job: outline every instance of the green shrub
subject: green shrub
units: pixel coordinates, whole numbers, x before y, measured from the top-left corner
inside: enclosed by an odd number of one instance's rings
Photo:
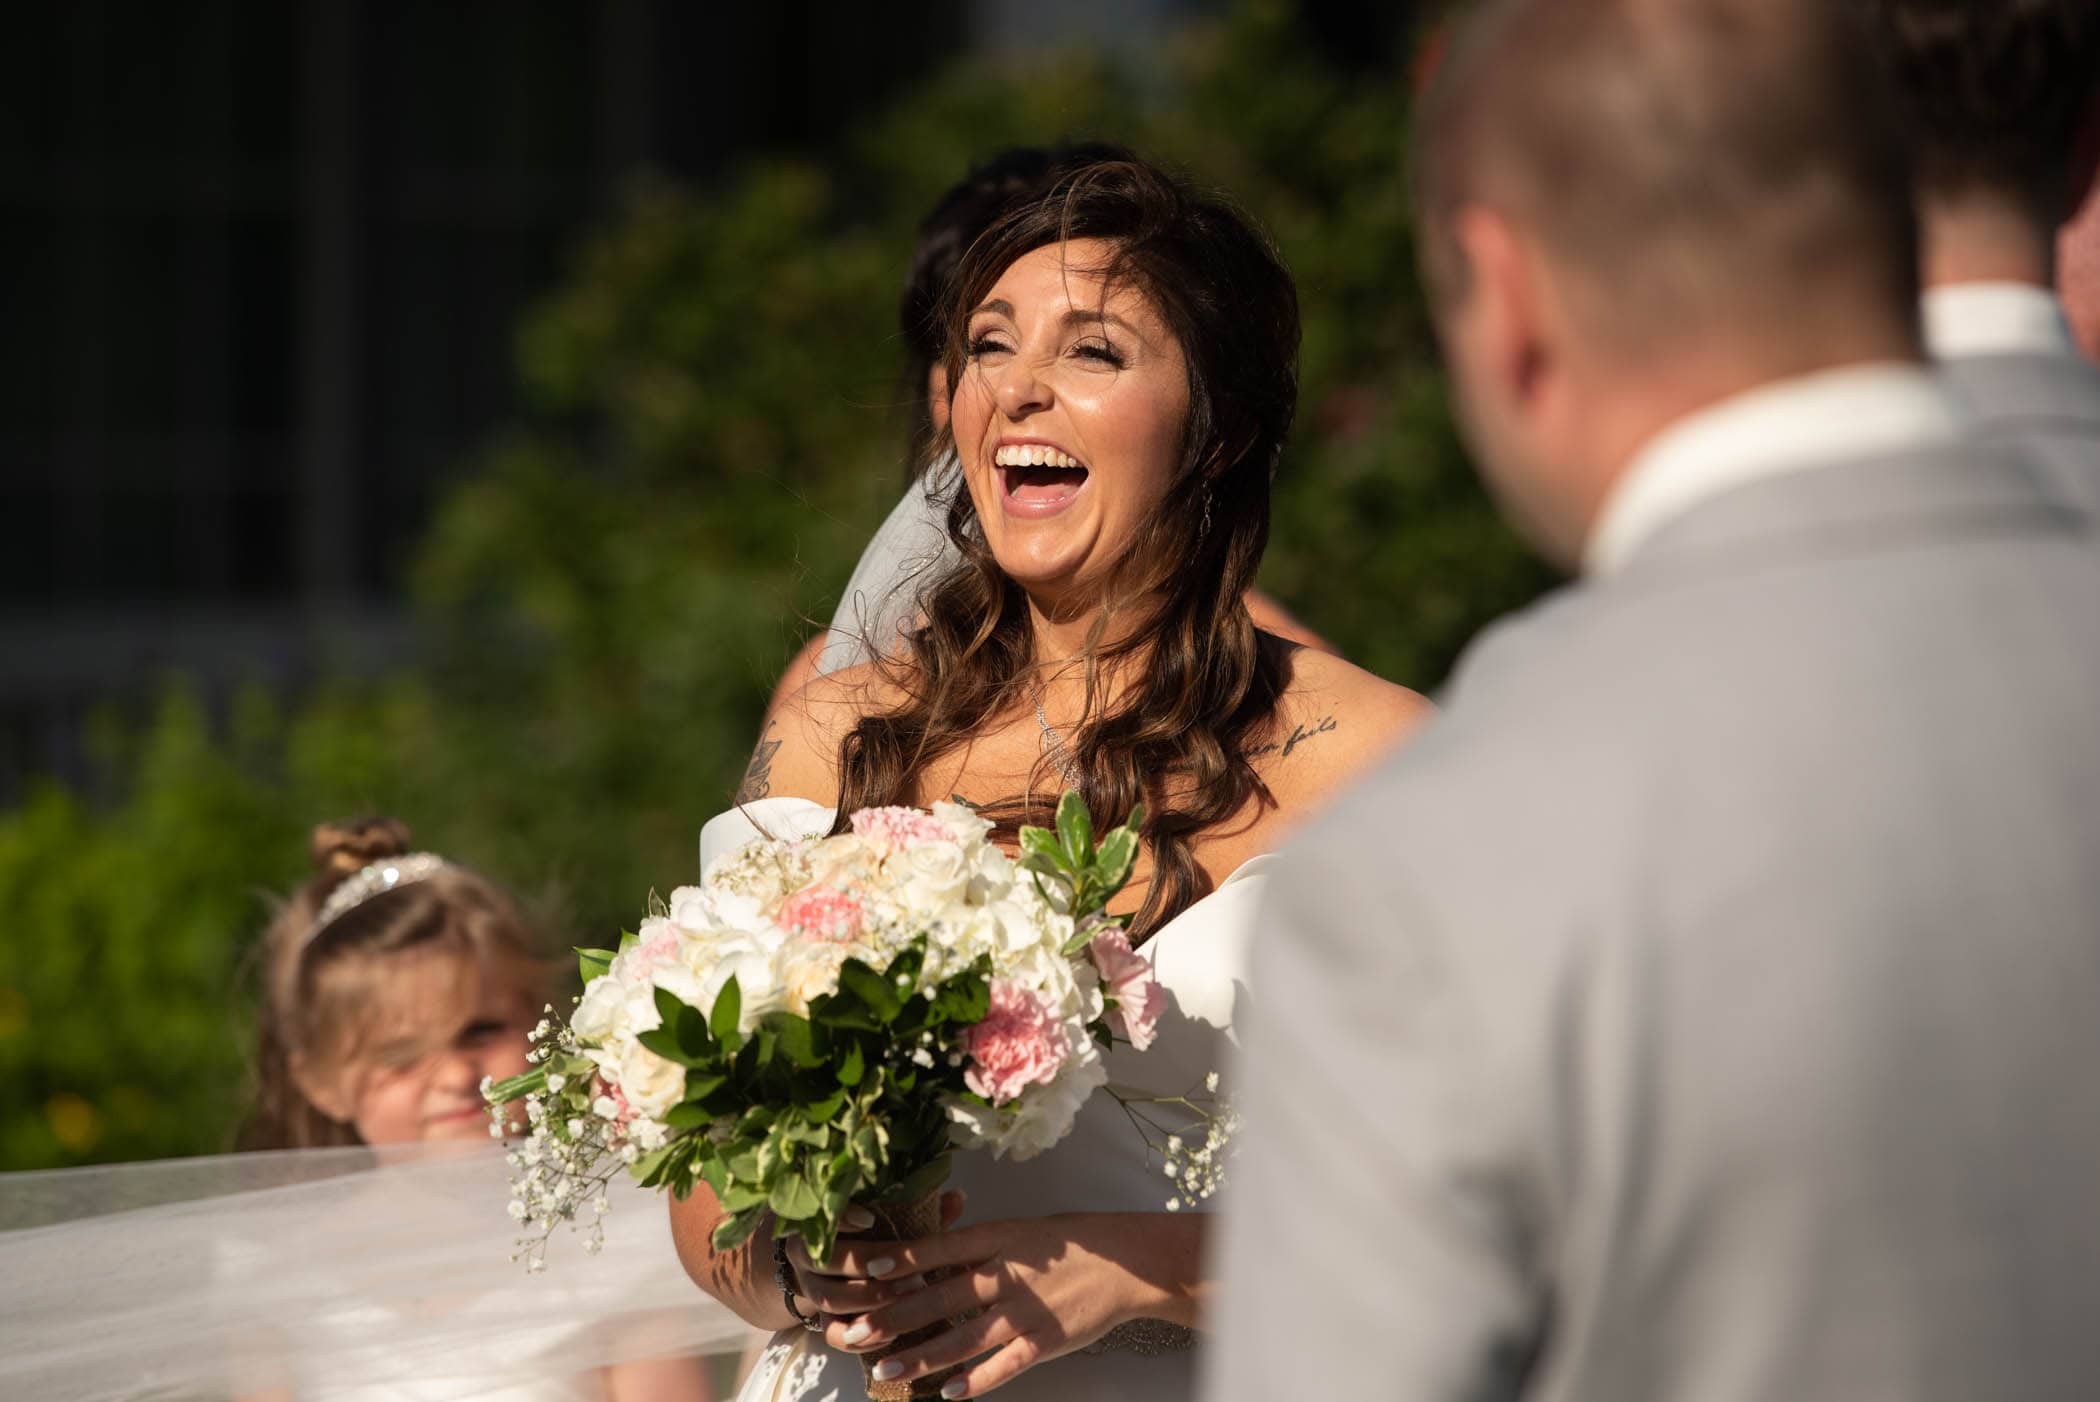
[[[1407,93],[1393,76],[1343,77],[1305,47],[1280,3],[1255,3],[1178,44],[1164,72],[1133,76],[1078,54],[1015,81],[978,63],[959,66],[870,122],[825,160],[760,160],[709,192],[645,184],[581,250],[569,278],[526,318],[517,342],[522,409],[444,496],[422,547],[412,589],[428,662],[379,683],[331,685],[282,715],[265,697],[246,696],[217,731],[180,687],[108,760],[116,801],[101,809],[48,787],[0,818],[0,1084],[0,1169],[223,1149],[238,1111],[243,1043],[235,973],[277,892],[303,877],[305,832],[316,819],[377,810],[406,818],[424,841],[535,897],[565,941],[598,945],[639,911],[645,891],[692,879],[697,826],[726,802],[774,676],[832,600],[869,532],[901,491],[909,413],[899,391],[892,316],[917,218],[970,161],[1004,145],[1079,137],[1120,139],[1225,188],[1272,229],[1301,283],[1305,337],[1300,423],[1282,468],[1266,586],[1358,661],[1418,688],[1432,687],[1479,624],[1531,596],[1544,575],[1494,518],[1457,451],[1415,276],[1402,167]]]

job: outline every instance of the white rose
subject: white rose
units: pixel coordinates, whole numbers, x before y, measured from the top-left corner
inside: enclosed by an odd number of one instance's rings
[[[627,1050],[619,1066],[618,1085],[631,1106],[651,1120],[660,1120],[682,1100],[686,1073],[683,1067],[636,1044]]]
[[[852,951],[845,946],[818,940],[803,941],[784,955],[779,971],[780,995],[785,1010],[799,1016],[807,1016],[811,1001],[837,991],[839,970]]]
[[[910,910],[929,917],[965,900],[972,872],[970,859],[960,844],[948,841],[929,841],[913,845],[891,861],[891,869],[903,877],[899,897]]]
[[[986,839],[993,825],[969,807],[949,801],[938,801],[931,806],[931,813],[955,834],[958,841],[967,844],[986,844]]]
[[[579,1038],[587,1042],[604,1042],[657,1027],[661,1020],[655,1005],[653,985],[647,980],[629,981],[607,974],[593,981],[580,1001],[571,1023]]]
[[[673,890],[667,903],[670,922],[689,930],[702,928],[708,921],[710,909],[705,890],[695,886],[682,886]]]
[[[871,883],[878,865],[878,856],[873,846],[855,834],[845,833],[826,838],[810,847],[807,856],[808,884],[824,884],[843,889],[859,889]]]

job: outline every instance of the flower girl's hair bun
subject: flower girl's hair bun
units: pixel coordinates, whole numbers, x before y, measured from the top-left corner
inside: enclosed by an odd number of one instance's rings
[[[410,851],[410,830],[406,824],[386,816],[371,816],[344,822],[323,822],[313,829],[310,842],[311,861],[318,878],[339,880],[354,875],[365,867],[386,858],[403,855]]]

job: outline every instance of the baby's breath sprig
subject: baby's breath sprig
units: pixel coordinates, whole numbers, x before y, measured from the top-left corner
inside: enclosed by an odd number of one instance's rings
[[[610,1209],[609,1185],[648,1148],[659,1146],[666,1132],[660,1124],[630,1118],[622,1122],[619,1103],[595,1092],[596,1068],[581,1052],[574,1032],[549,1016],[532,1029],[527,1059],[535,1068],[506,1085],[516,1090],[530,1083],[523,1096],[527,1133],[506,1158],[512,1174],[509,1214],[523,1229],[512,1257],[532,1273],[545,1269],[546,1242],[561,1223],[584,1235],[583,1250],[591,1255],[603,1248],[603,1217]],[[509,1133],[514,1116],[509,1104],[491,1104],[491,1136],[500,1139]],[[493,1100],[498,1083],[484,1080],[483,1098]]]
[[[1103,1089],[1116,1100],[1139,1133],[1148,1150],[1159,1155],[1165,1177],[1174,1185],[1164,1209],[1176,1213],[1214,1195],[1225,1183],[1230,1142],[1240,1127],[1240,1117],[1230,1101],[1219,1093],[1220,1075],[1212,1070],[1200,1086],[1177,1096],[1142,1096],[1111,1084]],[[1176,1129],[1162,1123],[1156,1111],[1170,1107],[1183,1112],[1174,1118],[1194,1121]],[[1191,1142],[1198,1129],[1202,1136],[1200,1142]]]

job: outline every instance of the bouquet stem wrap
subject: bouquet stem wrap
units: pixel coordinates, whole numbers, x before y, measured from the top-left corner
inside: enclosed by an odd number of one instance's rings
[[[945,1321],[905,1334],[874,1351],[861,1355],[866,1391],[870,1402],[906,1402],[910,1399],[939,1398],[941,1385],[965,1370],[960,1364],[911,1380],[898,1379],[879,1382],[873,1378],[873,1367],[884,1358],[925,1342],[951,1327]],[[941,1229],[941,1194],[938,1189],[907,1203],[871,1204],[869,1209],[876,1218],[873,1234],[895,1240],[913,1240],[932,1235]],[[955,1273],[951,1267],[928,1274],[930,1284]]]

